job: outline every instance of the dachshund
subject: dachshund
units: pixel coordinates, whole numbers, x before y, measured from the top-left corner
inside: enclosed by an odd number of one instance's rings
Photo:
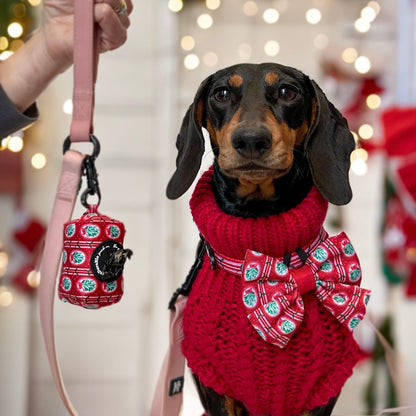
[[[266,217],[288,211],[299,204],[314,186],[326,200],[335,205],[344,205],[352,199],[352,193],[349,182],[350,153],[355,149],[355,143],[346,120],[327,98],[318,85],[306,75],[296,69],[275,63],[258,64],[239,64],[218,71],[204,80],[197,91],[195,98],[185,115],[176,143],[178,154],[176,161],[176,170],[170,180],[166,192],[169,199],[177,199],[189,189],[198,173],[204,151],[204,139],[201,128],[208,130],[214,157],[212,183],[212,189],[218,206],[227,214],[245,218]],[[209,416],[250,416],[243,404],[228,396],[220,395],[200,382],[198,376],[194,375],[201,400]],[[338,397],[334,397],[325,405],[302,414],[318,416],[330,415]]]

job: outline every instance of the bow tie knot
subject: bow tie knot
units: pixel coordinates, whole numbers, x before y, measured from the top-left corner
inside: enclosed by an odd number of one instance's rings
[[[320,302],[337,320],[351,330],[363,319],[370,292],[359,287],[361,280],[361,271],[359,261],[349,239],[343,232],[336,236],[325,239],[309,256],[305,256],[305,264],[297,269],[291,269],[282,258],[274,258],[248,249],[243,265],[242,271],[243,301],[248,318],[261,337],[267,341],[282,348],[286,345],[301,323],[305,312],[302,295],[313,291]]]

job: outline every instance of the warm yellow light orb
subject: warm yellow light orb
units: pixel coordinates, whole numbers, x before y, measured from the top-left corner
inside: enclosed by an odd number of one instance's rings
[[[8,40],[5,36],[1,36],[0,39],[0,50],[2,50],[2,51],[8,48],[9,44]]]
[[[375,10],[371,7],[369,6],[365,6],[361,11],[361,18],[371,23],[372,22],[373,22],[377,15]]]
[[[168,8],[173,12],[178,12],[183,9],[183,4],[182,0],[169,0],[168,3]]]
[[[280,46],[278,42],[273,40],[268,40],[270,41],[267,41],[264,47],[265,54],[269,56],[275,56],[279,53],[280,49]]]
[[[373,137],[374,131],[372,126],[368,124],[364,124],[360,126],[358,130],[359,135],[363,140],[367,140]]]
[[[354,64],[356,71],[362,74],[368,73],[371,68],[371,63],[368,57],[364,56],[359,56],[356,60]]]
[[[213,21],[212,17],[208,14],[201,14],[197,19],[197,23],[200,28],[203,29],[207,29],[211,27],[213,23]]]
[[[14,135],[13,137],[12,135],[8,141],[8,149],[12,152],[16,153],[20,152],[23,148],[24,147],[24,143],[22,137],[18,136],[19,135]]]
[[[356,20],[354,24],[355,30],[361,33],[365,33],[369,31],[371,27],[371,25],[369,21],[362,19],[364,18],[360,18]]]
[[[354,63],[357,58],[358,54],[357,50],[356,49],[352,47],[347,47],[349,48],[344,49],[342,53],[342,58],[344,62],[349,63]]]
[[[195,46],[195,40],[192,36],[188,35],[186,35],[181,38],[181,43],[180,41],[181,47],[182,49],[188,51],[192,50]]]
[[[189,54],[185,56],[184,61],[184,65],[186,69],[191,70],[196,69],[199,65],[200,61],[198,56],[195,54]]]
[[[269,8],[265,10],[263,14],[263,19],[266,23],[271,24],[275,23],[279,20],[280,16],[280,15],[277,9],[271,8]]]
[[[37,153],[33,155],[31,159],[31,164],[33,167],[34,168],[39,170],[44,168],[46,165],[47,160],[44,154],[40,153]]]
[[[206,7],[211,10],[215,10],[219,8],[221,3],[220,0],[206,0]]]
[[[9,290],[5,287],[0,287],[0,306],[3,307],[7,307],[11,305],[13,301],[13,295],[10,290]]]
[[[381,99],[379,95],[375,94],[370,94],[366,99],[366,103],[369,108],[373,110],[374,110],[380,107],[381,103]]]
[[[358,176],[362,176],[366,174],[368,169],[367,164],[364,160],[360,159],[355,159],[351,164],[351,168],[352,172]]]
[[[256,2],[254,1],[246,1],[243,6],[243,11],[245,15],[249,16],[253,16],[257,14],[258,10],[258,6]]]
[[[39,286],[40,282],[40,273],[34,270],[33,270],[27,274],[27,282],[29,286],[33,288],[37,288]]]
[[[312,24],[316,24],[319,23],[322,17],[322,15],[319,9],[313,8],[312,8],[307,11],[305,16],[308,23]]]
[[[4,276],[7,270],[8,264],[8,254],[4,252],[0,252],[0,278]]]
[[[23,33],[23,28],[21,24],[17,22],[13,22],[11,23],[10,23],[7,29],[7,31],[10,37],[15,38],[19,38]]]
[[[356,160],[359,159],[363,160],[365,163],[368,159],[368,153],[365,149],[361,148],[357,148],[352,152],[350,157],[351,163]]]

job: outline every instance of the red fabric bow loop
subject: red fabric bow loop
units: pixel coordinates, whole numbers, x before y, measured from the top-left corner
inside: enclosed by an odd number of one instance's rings
[[[325,239],[308,257],[304,265],[297,269],[292,269],[285,264],[282,258],[275,258],[251,250],[247,251],[242,270],[242,296],[248,319],[261,337],[266,341],[283,348],[285,347],[302,322],[305,313],[302,295],[311,291],[315,293],[317,298],[328,311],[341,323],[351,330],[363,319],[371,291],[359,287],[361,280],[361,270],[359,260],[351,243],[345,233],[341,233],[335,236]]]

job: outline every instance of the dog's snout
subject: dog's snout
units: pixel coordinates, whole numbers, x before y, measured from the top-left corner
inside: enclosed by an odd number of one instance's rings
[[[238,129],[234,132],[231,139],[233,148],[242,156],[248,158],[255,158],[260,156],[267,151],[271,147],[272,143],[272,134],[267,128],[263,127],[258,128],[244,129]]]

